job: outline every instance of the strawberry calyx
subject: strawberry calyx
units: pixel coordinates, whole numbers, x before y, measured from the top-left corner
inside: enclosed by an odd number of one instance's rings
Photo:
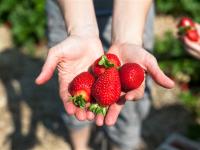
[[[103,55],[98,63],[98,65],[103,66],[106,68],[114,67],[114,64],[110,62],[106,56],[107,55]]]
[[[195,30],[197,28],[190,26],[182,26],[178,28],[178,34],[183,35],[188,31],[191,30]]]
[[[86,101],[82,95],[77,95],[79,96],[72,96],[70,97],[74,104],[79,107],[81,108],[85,108],[86,104]]]
[[[102,114],[104,117],[106,115],[108,108],[109,107],[105,107],[98,105],[100,104],[91,104],[89,108],[89,110],[95,114]]]

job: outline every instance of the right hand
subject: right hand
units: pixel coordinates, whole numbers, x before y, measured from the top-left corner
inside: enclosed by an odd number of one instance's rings
[[[55,46],[50,49],[47,58],[40,74],[36,79],[36,83],[39,85],[46,83],[52,76],[56,68],[58,69],[59,86],[59,90],[60,96],[62,100],[66,111],[71,115],[75,115],[78,120],[83,120],[87,119],[86,112],[84,109],[78,108],[71,102],[69,98],[70,94],[69,95],[68,88],[69,84],[73,79],[75,76],[84,71],[88,71],[89,67],[93,64],[96,59],[103,55],[103,48],[98,36],[94,36],[72,35],[74,36],[70,36],[62,42]]]
[[[166,76],[160,68],[155,57],[148,52],[139,45],[132,44],[126,43],[114,43],[109,49],[108,53],[116,54],[121,61],[122,65],[126,63],[137,63],[142,66],[142,67],[153,79],[157,84],[165,88],[169,89],[174,87],[174,83],[171,79]],[[135,101],[140,99],[144,96],[145,84],[145,80],[144,80],[140,87],[137,88],[126,93],[122,92],[120,100],[116,103],[112,104],[109,108],[107,113],[106,116],[98,115],[97,114],[96,120],[96,124],[99,126],[106,125],[110,126],[115,124],[122,109],[123,109],[124,105],[127,100]]]
[[[194,42],[190,40],[186,37],[184,37],[182,38],[185,46],[185,50],[194,57],[200,60],[200,25],[196,23],[196,27],[198,31],[199,36],[199,40],[196,42]]]

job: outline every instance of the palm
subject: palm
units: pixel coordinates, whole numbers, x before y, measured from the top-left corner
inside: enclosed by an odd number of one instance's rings
[[[62,58],[59,63],[58,65],[59,79],[61,96],[62,98],[67,100],[69,96],[68,91],[68,86],[69,84],[76,75],[84,71],[88,71],[89,68],[93,62],[103,54],[103,51],[100,42],[98,41],[92,40],[94,41],[83,41],[82,39],[76,38],[68,38],[67,41],[62,42],[64,43],[60,43],[63,44],[62,54]],[[71,44],[70,49],[65,50],[65,46],[66,47],[69,45],[67,44]]]
[[[140,46],[132,45],[134,44],[121,44],[119,45],[114,45],[109,49],[108,53],[112,53],[117,55],[123,64],[125,63],[132,62],[140,64],[144,69],[147,73],[149,73],[156,83],[166,88],[172,88],[174,84],[160,69],[155,58],[149,53]],[[143,83],[138,89],[130,91],[126,93],[122,93],[122,96],[119,102],[114,104],[110,106],[106,116],[105,117],[99,116],[97,117],[96,121],[98,125],[102,125],[105,121],[105,124],[109,125],[113,125],[116,121],[121,110],[126,100],[135,100],[139,99],[143,97],[145,85],[143,81]]]
[[[59,86],[60,96],[63,101],[66,111],[70,114],[76,114],[77,118],[80,120],[86,119],[85,118],[84,110],[79,109],[74,106],[69,100],[68,86],[69,84],[73,79],[76,75],[84,71],[88,71],[89,68],[93,62],[103,54],[103,50],[101,44],[101,42],[96,38],[86,39],[79,37],[70,37],[65,40],[51,49],[50,50],[48,56],[41,73],[37,79],[36,81],[38,84],[42,84],[49,80],[51,77],[56,67],[58,68]]]

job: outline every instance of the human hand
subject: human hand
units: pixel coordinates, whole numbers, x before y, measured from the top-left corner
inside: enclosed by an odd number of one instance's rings
[[[196,40],[195,42],[190,40],[185,36],[181,38],[183,39],[182,40],[185,46],[185,50],[191,55],[198,59],[200,59],[200,38],[199,39],[196,43]],[[199,36],[200,37],[200,24],[197,24],[196,22],[196,26]]]
[[[109,49],[108,53],[110,53],[114,54],[118,56],[122,63],[122,65],[129,62],[136,63],[140,64],[144,69],[153,79],[156,83],[163,87],[167,88],[171,88],[174,86],[174,82],[165,75],[159,67],[156,58],[140,46],[139,46],[132,44],[115,44]],[[109,125],[114,125],[117,120],[118,116],[124,105],[126,100],[137,100],[142,98],[144,94],[145,85],[145,81],[143,81],[142,85],[138,88],[134,90],[132,90],[126,93],[122,93],[121,95],[121,99],[116,103],[110,106],[107,113],[105,117],[101,115],[97,115],[96,118],[96,124],[100,126],[104,124]]]
[[[76,107],[69,99],[70,93],[69,95],[68,88],[69,84],[73,79],[75,76],[84,71],[88,71],[89,68],[94,61],[102,55],[103,55],[103,49],[100,41],[98,37],[98,36],[88,35],[90,36],[77,35],[74,35],[70,36],[62,42],[55,46],[50,49],[47,58],[40,74],[36,79],[36,83],[40,85],[46,83],[52,76],[56,68],[58,69],[59,86],[59,90],[60,96],[63,102],[66,112],[71,115],[75,115],[78,120],[85,120],[86,118],[86,111],[83,109]]]

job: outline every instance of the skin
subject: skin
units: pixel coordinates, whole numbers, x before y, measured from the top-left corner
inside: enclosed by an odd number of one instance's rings
[[[166,88],[171,88],[174,86],[174,82],[165,75],[161,70],[158,65],[156,58],[144,49],[143,50],[142,45],[143,41],[142,41],[144,26],[146,18],[147,13],[151,4],[151,0],[141,0],[140,2],[137,0],[128,0],[124,1],[118,0],[114,0],[114,7],[112,27],[112,45],[107,53],[112,53],[117,55],[123,64],[128,62],[132,62],[140,64],[144,68],[146,72],[150,74],[154,81],[158,84]],[[134,101],[142,98],[144,94],[145,84],[145,80],[142,85],[138,89],[130,91],[126,93],[121,93],[121,97],[118,103],[116,103],[110,106],[108,111],[105,117],[101,115],[98,115],[95,117],[96,123],[99,126],[106,125],[111,126],[115,124],[120,113],[126,101],[126,100],[130,100]]]
[[[150,74],[154,81],[161,86],[167,88],[171,88],[174,86],[174,82],[165,75],[159,67],[155,57],[149,53],[144,49],[140,46],[133,44],[124,43],[122,44],[115,44],[110,48],[109,52],[112,53],[116,54],[121,60],[122,64],[129,62],[132,62],[140,64],[148,74]],[[134,101],[142,98],[144,94],[145,84],[145,80],[140,87],[134,90],[130,91],[126,93],[121,93],[121,98],[119,102],[115,104],[111,105],[106,116],[102,118],[103,117],[97,118],[99,117],[96,117],[96,121],[98,125],[103,125],[102,120],[104,120],[104,123],[111,126],[115,124],[119,115],[119,114],[123,107],[127,99],[128,100]]]
[[[68,85],[76,75],[84,71],[87,71],[92,63],[103,54],[103,50],[101,42],[99,39],[98,31],[92,0],[85,0],[84,2],[81,0],[59,0],[63,12],[69,35],[67,39],[50,49],[47,58],[40,74],[36,79],[36,83],[40,85],[45,83],[51,78],[53,73],[56,68],[58,69],[59,85],[60,96],[63,102],[66,112],[71,115],[75,115],[78,120],[94,120],[98,126],[107,125],[114,125],[122,108],[126,100],[135,100],[143,97],[144,91],[144,83],[136,90],[120,94],[122,95],[119,102],[110,106],[106,116],[100,115],[95,116],[92,112],[86,112],[84,109],[78,108],[71,102],[69,100]],[[114,2],[113,22],[112,29],[112,45],[108,52],[115,54],[118,56],[122,63],[131,62],[139,63],[153,78],[158,84],[166,88],[172,88],[174,84],[160,69],[155,58],[144,49],[142,47],[142,37],[147,13],[151,3],[151,0],[141,0],[139,3],[138,0],[128,0],[124,1],[116,0]]]
[[[200,60],[200,39],[196,42],[190,40],[185,36],[186,37],[182,37],[182,40],[185,46],[185,50],[192,56]],[[196,23],[196,27],[198,31],[198,32],[200,36],[200,25]]]
[[[35,82],[39,85],[44,84],[49,80],[50,80],[56,68],[58,69],[59,90],[60,96],[63,102],[66,112],[71,115],[75,115],[78,120],[86,120],[86,112],[82,109],[78,108],[71,102],[69,98],[70,94],[69,95],[68,88],[69,84],[75,76],[84,71],[88,71],[89,68],[93,62],[103,54],[103,50],[101,42],[99,38],[99,33],[96,21],[93,5],[93,0],[73,0],[75,1],[67,0],[59,0],[59,3],[63,11],[64,16],[67,30],[69,34],[67,38],[63,41],[50,49],[44,65],[40,74],[37,78]]]

